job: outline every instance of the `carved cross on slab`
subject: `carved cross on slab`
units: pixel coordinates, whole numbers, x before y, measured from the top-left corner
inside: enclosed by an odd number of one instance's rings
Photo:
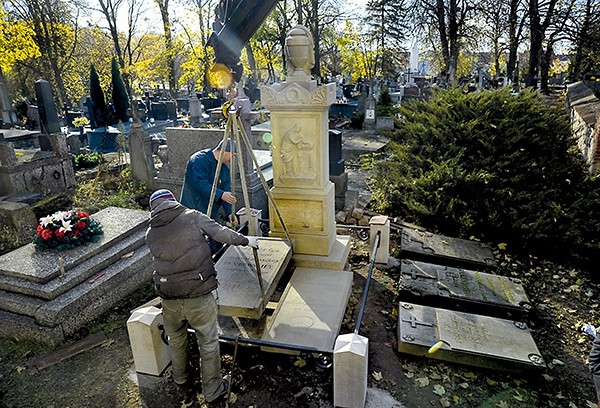
[[[423,322],[419,322],[417,318],[412,315],[407,319],[402,319],[402,323],[403,322],[411,323],[410,324],[412,328],[417,328],[418,325],[429,327],[435,327],[435,324]]]

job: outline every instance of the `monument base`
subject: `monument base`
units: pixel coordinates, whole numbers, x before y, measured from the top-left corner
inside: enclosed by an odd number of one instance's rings
[[[334,210],[334,184],[328,181],[324,190],[293,188],[279,188],[275,186],[272,190],[272,194],[287,230],[290,235],[291,239],[295,241],[294,253],[299,254],[329,255],[336,237]],[[286,238],[283,228],[275,210],[270,205],[271,237]]]
[[[343,270],[346,264],[350,249],[351,236],[346,236],[336,235],[331,251],[328,255],[311,255],[295,253],[292,258],[293,265],[297,267],[314,268],[333,270]]]

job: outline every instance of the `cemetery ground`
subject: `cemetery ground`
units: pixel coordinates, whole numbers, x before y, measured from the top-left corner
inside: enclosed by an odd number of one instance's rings
[[[504,373],[397,353],[396,325],[398,301],[397,290],[398,270],[374,268],[360,334],[369,338],[369,389],[366,406],[419,408],[432,407],[591,407],[595,392],[586,364],[591,341],[577,330],[583,322],[598,323],[600,285],[589,280],[583,271],[534,258],[517,259],[498,251],[499,274],[520,277],[534,307],[527,322],[548,368],[538,371],[530,369],[519,373]],[[156,297],[150,284],[116,306],[109,312],[73,337],[68,344],[76,344],[91,335],[101,333],[107,338],[101,344],[42,369],[36,368],[36,358],[52,351],[46,346],[13,339],[0,339],[0,407],[180,407],[178,390],[168,379],[168,374],[162,377],[139,376],[139,387],[133,381],[133,360],[125,324],[132,309]],[[235,346],[231,343],[221,343],[223,373],[230,373],[233,367],[232,407],[332,407],[333,395],[332,368],[325,366],[327,361],[307,355],[294,356],[262,352],[256,347],[239,345],[234,365]],[[354,285],[341,332],[350,333],[354,328],[370,264],[367,243],[354,239],[347,269],[354,272]],[[196,406],[205,405],[200,395]]]
[[[507,373],[402,354],[397,351],[397,316],[400,299],[398,287],[399,271],[392,268],[374,268],[360,333],[369,339],[369,354],[367,407],[404,407],[408,408],[449,407],[513,408],[526,407],[584,408],[593,406],[595,391],[586,363],[592,341],[578,330],[582,323],[600,324],[600,283],[589,280],[589,273],[572,266],[532,257],[524,258],[512,256],[506,251],[495,249],[499,275],[520,278],[533,307],[526,322],[547,365],[545,369]],[[122,301],[101,317],[56,348],[18,339],[0,339],[0,407],[41,407],[48,408],[85,407],[137,407],[160,408],[181,407],[180,396],[174,384],[169,381],[169,370],[161,377],[135,374],[126,323],[133,309],[155,298],[150,281],[147,286]],[[230,407],[331,407],[333,400],[333,371],[326,360],[303,354],[298,356],[263,352],[257,347],[239,344],[236,354],[233,342],[221,342],[223,374],[234,373]],[[370,265],[367,243],[344,228],[338,233],[353,235],[353,242],[346,270],[354,272],[354,285],[340,334],[353,333]],[[65,353],[46,367],[39,367],[40,358],[83,343],[92,336],[102,337],[100,344],[84,348],[79,354]],[[206,406],[200,393],[195,406]],[[392,235],[392,248],[396,246],[400,236]],[[357,169],[356,163],[347,160],[348,169]],[[280,286],[273,298],[282,291]],[[361,145],[368,141],[358,140]]]

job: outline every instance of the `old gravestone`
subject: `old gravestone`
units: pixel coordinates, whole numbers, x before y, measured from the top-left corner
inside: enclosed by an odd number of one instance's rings
[[[399,296],[403,301],[412,302],[424,305],[448,308],[466,312],[491,315],[501,317],[523,317],[531,309],[531,305],[523,287],[518,279],[477,271],[409,260],[402,260],[400,265]]]
[[[233,246],[229,247],[215,265],[219,286],[219,300],[220,314],[226,316],[245,317],[255,319],[259,319],[270,297],[273,293],[292,256],[292,249],[288,242],[281,239],[269,238],[261,238],[259,242],[258,256],[265,297],[263,301],[261,293],[253,250],[249,247]]]
[[[477,269],[481,268],[492,269],[496,268],[496,263],[490,248],[484,243],[439,235],[423,230],[417,228],[401,227],[401,245],[400,245],[401,257],[421,261],[444,265]]]
[[[102,225],[104,233],[97,242],[60,252],[54,250],[36,251],[32,242],[0,257],[0,337],[17,337],[54,344],[61,341],[101,315],[124,297],[148,283],[152,274],[152,258],[144,240],[149,214],[143,211],[109,207],[91,216]]]
[[[39,80],[34,83],[40,120],[40,125],[42,132],[46,134],[59,133],[60,131],[60,124],[56,107],[54,103],[52,90],[49,82],[44,80]]]
[[[515,321],[424,306],[405,302],[399,304],[398,329],[398,350],[405,353],[476,366],[511,371],[545,367],[545,363],[525,323]],[[429,349],[439,341],[444,341],[443,347],[433,353],[428,353]]]

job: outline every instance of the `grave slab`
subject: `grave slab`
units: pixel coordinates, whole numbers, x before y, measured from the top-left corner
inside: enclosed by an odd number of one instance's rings
[[[259,319],[276,287],[292,256],[292,248],[286,240],[275,238],[260,238],[258,254],[265,298],[263,303],[253,251],[251,247],[233,246],[229,247],[215,265],[219,286],[218,290],[219,298],[219,314],[226,316],[232,316]]]
[[[524,317],[531,309],[531,305],[523,287],[518,279],[483,272],[445,266],[410,260],[402,260],[400,268],[399,289],[399,298],[403,301],[436,307],[442,307],[467,312],[490,315],[500,317],[512,317],[517,318]]]
[[[353,273],[349,271],[320,269],[296,268],[282,296],[278,306],[273,315],[267,331],[263,335],[263,340],[305,347],[331,353],[333,351],[336,338],[339,332],[352,287]],[[265,351],[294,354],[299,352],[275,348],[261,347]]]
[[[58,252],[54,250],[36,251],[35,245],[31,243],[0,256],[0,276],[10,276],[41,283],[47,282],[61,275],[59,268],[59,258],[63,259],[66,274],[71,269],[128,236],[138,229],[146,227],[149,217],[146,211],[126,209],[114,207],[109,207],[91,215],[98,222],[103,226],[103,233],[98,242],[86,244],[66,251]]]
[[[439,235],[424,230],[402,227],[401,230],[401,257],[416,260],[449,266],[480,269],[478,268],[495,269],[497,266],[494,256],[490,248],[484,243]]]
[[[144,244],[145,229],[139,229],[129,236],[106,248],[95,256],[86,260],[65,272],[65,276],[59,276],[51,280],[44,283],[29,280],[27,274],[24,279],[13,276],[0,276],[0,289],[12,292],[19,293],[43,299],[49,300],[53,299],[71,289],[82,282],[94,276],[105,268],[122,258],[128,256]],[[2,305],[2,301],[0,298],[0,309]]]
[[[510,371],[519,371],[527,369],[547,367],[537,347],[526,324],[521,322],[424,306],[403,302],[399,304],[398,329],[398,348],[400,352],[481,367]],[[428,350],[440,340],[445,342],[437,352],[429,354]]]

